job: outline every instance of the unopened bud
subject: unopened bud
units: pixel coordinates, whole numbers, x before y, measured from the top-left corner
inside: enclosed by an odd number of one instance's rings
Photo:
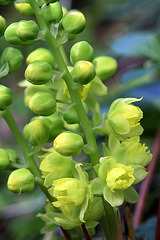
[[[70,58],[71,62],[73,65],[77,62],[81,60],[89,61],[92,62],[94,57],[94,53],[93,49],[89,43],[85,41],[80,41],[82,42],[78,42],[72,46],[70,53]]]
[[[32,15],[34,12],[32,8],[29,3],[18,3],[14,2],[14,5],[16,9],[20,14],[25,15]]]
[[[64,132],[60,134],[59,134],[54,141],[54,147],[56,151],[60,154],[64,155],[65,156],[75,156],[80,154],[84,146],[83,138],[79,135],[71,132]]]
[[[40,60],[37,60],[28,65],[25,71],[25,76],[27,80],[33,84],[38,85],[44,84],[51,80],[52,78],[52,68],[50,64],[48,62]]]
[[[35,120],[26,125],[25,126],[23,130],[24,135],[26,139],[31,145],[35,146],[43,144],[48,141],[50,129],[46,122],[44,120],[40,119],[36,120]]]
[[[83,85],[84,83],[84,85],[89,83],[90,81],[94,79],[95,75],[96,74],[95,69],[92,63],[87,61],[78,61],[74,66],[72,71],[71,74],[73,77],[73,79],[74,81]]]
[[[9,164],[9,157],[7,151],[1,148],[0,149],[0,170],[5,169]]]
[[[29,102],[29,107],[32,111],[38,115],[44,116],[48,116],[54,113],[56,109],[56,101],[52,94],[48,92],[36,92],[31,98]]]
[[[51,22],[58,23],[61,19],[63,15],[62,8],[61,4],[58,2],[54,3],[50,3],[47,7],[44,13],[44,17],[47,22]]]
[[[3,111],[12,104],[12,95],[13,95],[11,90],[8,88],[2,85],[0,85],[0,111]]]
[[[16,193],[20,193],[29,192],[33,190],[34,188],[34,175],[27,169],[23,168],[21,169],[20,169],[13,171],[10,175],[8,179],[8,181],[7,185],[9,190]]]
[[[54,58],[48,49],[43,48],[39,48],[35,50],[29,54],[26,60],[27,64],[27,65],[37,60],[42,60],[49,63],[53,68],[55,64],[55,62]]]
[[[17,26],[16,33],[19,38],[23,41],[31,40],[35,40],[38,37],[39,29],[38,25],[32,20],[23,20],[19,22]]]
[[[14,162],[18,162],[16,161],[20,158],[19,157],[16,151],[12,149],[6,149],[7,153],[8,153],[9,161]]]
[[[23,60],[23,56],[20,50],[12,47],[8,47],[3,51],[1,59],[1,63],[4,64],[7,62],[9,66],[9,73],[11,73],[15,72],[19,69],[21,65]]]
[[[115,59],[111,57],[105,56],[99,56],[101,57],[96,57],[93,61],[93,63],[95,67],[97,76],[103,81],[108,79],[109,78],[114,75],[117,69],[117,63]]]
[[[0,37],[3,36],[4,32],[6,28],[6,22],[5,18],[3,18],[0,14]]]
[[[84,27],[85,29],[86,21],[84,15],[80,12],[78,11],[72,10],[68,12],[62,19],[62,23],[63,27],[67,33],[73,34],[77,34],[83,31]]]

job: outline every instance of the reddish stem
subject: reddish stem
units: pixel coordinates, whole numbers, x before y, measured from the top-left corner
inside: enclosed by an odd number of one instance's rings
[[[130,240],[136,240],[133,226],[132,217],[132,216],[129,205],[127,202],[124,207],[124,219],[126,228],[127,236]]]
[[[67,230],[66,230],[61,227],[61,229],[66,239],[67,240],[72,240]]]
[[[155,139],[153,147],[153,156],[152,160],[148,166],[149,173],[148,175],[143,181],[140,187],[139,194],[139,200],[137,204],[136,205],[134,213],[133,222],[134,227],[137,227],[141,222],[143,216],[144,208],[147,196],[151,183],[153,174],[155,169],[159,154],[160,150],[160,124],[155,138]]]
[[[159,204],[158,208],[158,212],[157,221],[156,232],[156,236],[155,240],[159,240],[160,238],[160,193],[159,196],[159,201],[158,206]]]
[[[123,240],[123,237],[122,232],[120,218],[118,210],[117,213],[117,240]]]
[[[92,240],[86,228],[84,222],[81,226],[86,240]]]

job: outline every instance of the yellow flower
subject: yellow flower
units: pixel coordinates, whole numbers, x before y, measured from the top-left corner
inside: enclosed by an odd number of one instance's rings
[[[114,164],[108,172],[106,178],[107,186],[112,190],[110,191],[115,192],[115,189],[124,190],[128,188],[134,182],[135,178],[133,175],[134,172],[131,166],[126,166],[122,164],[118,163],[120,164]]]

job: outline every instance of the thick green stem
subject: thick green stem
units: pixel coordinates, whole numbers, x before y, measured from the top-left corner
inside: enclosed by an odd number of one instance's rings
[[[107,228],[109,229],[109,234],[108,238],[109,236],[111,237],[106,239],[109,240],[116,240],[117,238],[117,216],[115,214],[114,208],[107,202],[105,201],[103,197],[102,196],[103,206],[104,204],[104,209],[106,217],[106,221],[108,226]]]
[[[87,144],[93,148],[94,152],[89,155],[93,166],[97,164],[99,160],[99,154],[96,141],[94,132],[92,128],[89,120],[84,109],[80,98],[77,90],[70,74],[67,68],[66,61],[63,57],[59,47],[58,47],[55,39],[51,33],[50,32],[48,27],[45,22],[45,21],[41,15],[41,12],[37,4],[34,0],[29,0],[29,2],[32,8],[33,9],[39,24],[40,28],[44,31],[45,35],[45,40],[47,41],[56,61],[60,71],[64,73],[63,78],[65,81],[67,85],[71,98],[72,102],[74,103],[75,109],[77,113],[84,132]]]
[[[34,174],[36,182],[47,197],[49,201],[53,202],[54,198],[50,195],[47,189],[43,184],[43,181],[40,170],[39,169],[35,162],[34,156],[29,153],[31,153],[31,149],[30,147],[23,136],[16,123],[12,115],[8,107],[8,109],[5,110],[2,115],[4,119],[8,125],[18,144],[20,148],[26,163],[26,167]]]

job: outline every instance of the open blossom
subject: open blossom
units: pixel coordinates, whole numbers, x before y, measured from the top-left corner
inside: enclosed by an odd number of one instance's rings
[[[132,102],[139,101],[138,99],[134,98],[125,98],[123,99],[118,99],[113,102],[110,107],[110,109],[108,115],[108,122],[112,132],[113,132],[113,134],[120,138],[124,138],[129,137],[141,135],[143,131],[143,129],[140,124],[140,120],[142,119],[143,115],[143,113],[140,108],[131,104]]]
[[[119,206],[123,204],[124,200],[129,201],[127,202],[135,203],[138,199],[138,195],[134,188],[131,186],[136,183],[137,183],[145,178],[148,173],[148,171],[140,165],[128,164],[127,163],[121,154],[121,150],[115,157],[111,156],[104,157],[100,158],[100,163],[97,170],[98,176],[98,177],[93,180],[90,187],[93,194],[98,194],[103,195],[105,200],[114,207],[115,206]]]

